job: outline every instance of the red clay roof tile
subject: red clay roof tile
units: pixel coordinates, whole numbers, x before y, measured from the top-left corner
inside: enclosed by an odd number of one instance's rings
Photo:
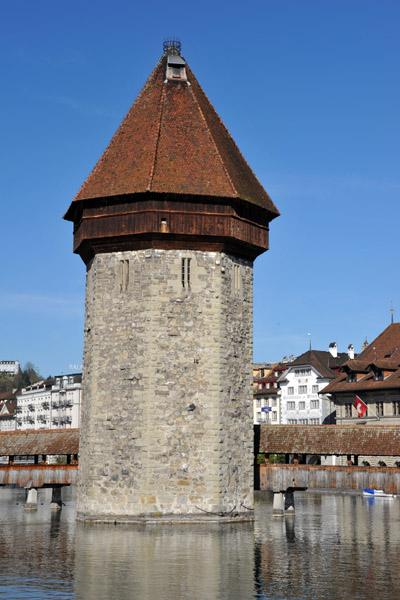
[[[216,197],[239,198],[269,211],[271,220],[280,213],[250,168],[188,66],[186,65],[187,81],[165,80],[167,56],[166,52],[160,60],[105,151],[75,197],[73,203],[92,199],[148,192]],[[72,205],[64,217],[70,220]]]

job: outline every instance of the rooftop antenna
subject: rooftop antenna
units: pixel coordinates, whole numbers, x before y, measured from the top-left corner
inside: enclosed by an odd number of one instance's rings
[[[311,333],[306,334],[309,336],[309,349],[311,352]]]
[[[391,301],[391,310],[390,308],[391,316],[391,323],[392,325],[394,321],[393,318],[393,314],[394,312],[392,300]]]

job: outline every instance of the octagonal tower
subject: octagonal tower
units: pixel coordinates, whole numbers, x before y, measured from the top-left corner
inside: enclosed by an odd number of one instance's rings
[[[103,154],[64,216],[74,222],[74,249],[87,265],[87,275],[78,505],[78,520],[141,521],[151,519],[190,520],[248,518],[253,501],[252,357],[252,264],[256,256],[268,249],[268,223],[280,214],[251,170],[183,58],[178,42],[165,42],[162,57]]]

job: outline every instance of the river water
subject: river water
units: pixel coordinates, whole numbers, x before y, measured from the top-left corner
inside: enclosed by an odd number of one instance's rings
[[[400,596],[400,498],[372,500],[353,495],[334,495],[299,492],[295,494],[296,513],[293,517],[277,518],[272,516],[272,496],[264,493],[257,496],[254,524],[216,525],[93,526],[75,523],[75,504],[72,489],[64,488],[64,506],[61,512],[51,512],[49,490],[40,490],[38,512],[24,511],[25,491],[0,488],[0,598],[15,599],[134,600],[248,600],[256,598],[273,600],[336,599],[397,600]]]

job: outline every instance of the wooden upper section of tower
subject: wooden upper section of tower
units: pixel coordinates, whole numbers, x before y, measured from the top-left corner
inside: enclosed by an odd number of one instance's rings
[[[74,222],[74,250],[87,262],[98,252],[132,250],[150,247],[156,248],[216,250],[253,259],[268,248],[268,223],[280,213],[252,171],[180,53],[180,43],[164,43],[164,53],[100,159],[72,202],[64,218]]]

